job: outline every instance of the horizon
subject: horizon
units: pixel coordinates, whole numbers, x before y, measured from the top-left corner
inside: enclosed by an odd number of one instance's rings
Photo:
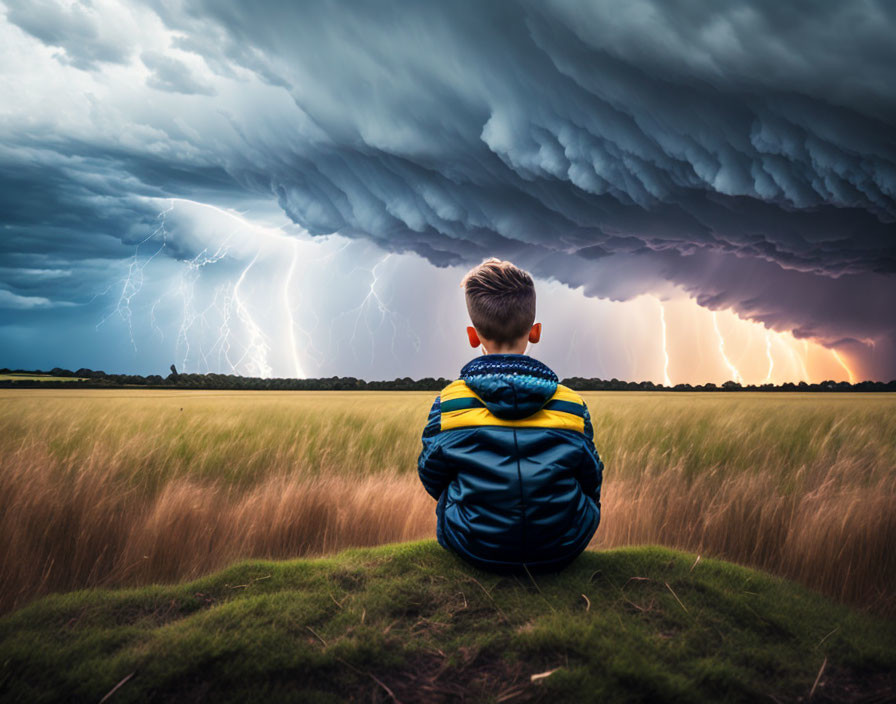
[[[277,382],[317,382],[353,380],[364,384],[385,385],[406,382],[421,384],[426,381],[449,382],[456,377],[403,377],[372,379],[336,375],[317,377],[252,377],[231,373],[209,372],[185,372],[176,370],[176,365],[171,364],[168,375],[154,374],[139,374],[131,372],[110,372],[83,367],[72,369],[56,367],[46,370],[38,368],[33,369],[0,367],[0,375],[27,377],[21,381],[13,378],[0,379],[0,383],[28,381],[28,376],[42,376],[51,377],[50,381],[57,379],[74,378],[81,381],[88,381],[87,375],[96,375],[89,378],[98,379],[113,377],[138,377],[145,381],[156,378],[165,384],[183,377],[225,377],[260,383]],[[874,380],[839,381],[831,379],[809,382],[804,381],[754,384],[741,382],[730,379],[720,384],[709,382],[694,384],[683,382],[671,385],[645,380],[629,380],[625,379],[558,375],[561,383],[574,384],[573,389],[588,390],[599,384],[610,384],[619,385],[621,390],[636,390],[622,387],[650,386],[649,390],[753,390],[774,390],[792,388],[806,388],[818,390],[845,386],[853,388],[871,385],[880,386],[896,386],[896,378],[887,381]],[[159,386],[158,382],[152,381],[146,386]],[[35,381],[37,387],[47,382]],[[420,390],[430,390],[428,386]]]

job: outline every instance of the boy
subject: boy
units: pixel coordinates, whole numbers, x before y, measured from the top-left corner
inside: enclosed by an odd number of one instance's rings
[[[552,369],[525,354],[527,342],[538,343],[542,325],[535,322],[535,291],[531,275],[509,262],[491,258],[469,271],[462,282],[472,326],[466,329],[470,345],[486,352],[462,367],[460,378],[447,386],[435,400],[422,436],[423,449],[418,459],[418,473],[427,492],[437,500],[437,542],[474,566],[493,571],[554,571],[566,566],[585,549],[598,526],[603,465],[593,443],[593,432],[587,407],[576,393],[560,384]]]

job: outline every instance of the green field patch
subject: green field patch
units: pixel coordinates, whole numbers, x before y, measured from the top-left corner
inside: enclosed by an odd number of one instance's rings
[[[65,382],[76,381],[83,381],[87,379],[79,377],[63,377],[50,375],[24,374],[9,373],[7,374],[0,374],[0,381],[51,381],[56,382],[61,381]]]

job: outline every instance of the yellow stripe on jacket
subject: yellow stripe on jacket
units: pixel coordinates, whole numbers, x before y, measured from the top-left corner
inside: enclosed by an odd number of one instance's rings
[[[523,419],[509,420],[497,417],[486,408],[469,408],[441,413],[441,431],[480,426],[492,426],[522,428],[547,428],[566,429],[584,433],[584,417],[563,411],[543,409]],[[441,403],[457,399],[472,398],[481,401],[478,395],[462,380],[456,380],[442,390],[441,395]],[[555,393],[545,404],[555,401],[563,401],[584,407],[584,403],[579,395],[567,387],[559,384]]]

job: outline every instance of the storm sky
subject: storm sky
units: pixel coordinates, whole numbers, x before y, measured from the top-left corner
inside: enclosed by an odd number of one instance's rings
[[[558,373],[668,382],[896,378],[896,5],[884,2],[735,2],[709,5],[688,0],[453,2],[91,2],[8,0],[0,4],[0,367],[100,367],[110,371],[164,373],[172,361],[189,370],[263,375],[448,376],[476,352],[463,346],[464,306],[458,283],[465,270],[490,255],[509,258],[535,274],[546,341],[530,352],[557,368]]]

